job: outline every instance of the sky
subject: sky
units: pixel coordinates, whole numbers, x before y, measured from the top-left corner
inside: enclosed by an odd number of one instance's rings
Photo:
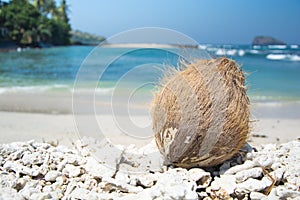
[[[298,0],[208,0],[150,0],[91,0],[87,1],[77,0],[68,0],[69,10],[69,15],[72,28],[91,33],[104,36],[108,38],[123,31],[136,28],[149,27],[158,27],[172,29],[188,35],[199,43],[226,44],[250,44],[255,36],[260,35],[272,36],[285,42],[291,44],[300,44],[300,1]]]

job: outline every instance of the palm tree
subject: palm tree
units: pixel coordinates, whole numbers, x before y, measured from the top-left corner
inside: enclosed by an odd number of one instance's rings
[[[52,15],[51,17],[55,14],[56,10],[56,4],[54,0],[31,0],[32,4],[36,7],[43,16],[48,16],[49,14]]]
[[[55,19],[60,20],[66,23],[70,22],[69,21],[69,19],[67,13],[69,11],[68,6],[66,2],[66,0],[62,0],[61,4],[60,5],[56,10],[56,12],[54,16]]]

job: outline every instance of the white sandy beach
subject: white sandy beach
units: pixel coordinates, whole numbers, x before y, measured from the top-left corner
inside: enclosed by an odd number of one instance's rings
[[[40,199],[44,198],[55,199],[67,198],[88,199],[94,198],[103,199],[154,199],[155,193],[159,197],[163,196],[175,199],[196,199],[207,196],[224,197],[235,196],[241,198],[247,196],[251,199],[261,199],[283,197],[296,197],[300,195],[298,188],[299,157],[300,119],[300,102],[255,102],[251,104],[251,124],[252,129],[249,135],[248,143],[259,151],[252,150],[245,159],[239,154],[213,170],[198,168],[189,169],[166,167],[161,156],[158,152],[152,137],[151,118],[149,113],[151,97],[147,103],[134,106],[129,116],[124,108],[124,100],[117,101],[114,107],[118,112],[112,115],[107,97],[100,95],[95,105],[96,118],[92,115],[88,115],[84,112],[76,116],[72,114],[72,98],[70,93],[54,93],[38,94],[8,93],[1,94],[0,105],[0,149],[2,153],[0,157],[1,170],[0,179],[5,187],[0,186],[0,199]],[[89,141],[87,146],[77,142],[79,138],[87,136],[77,132],[80,124],[75,123],[74,117],[78,117],[88,123],[92,118],[100,128],[94,134],[94,138],[99,140],[103,135],[111,141],[116,147],[107,142],[103,144],[93,139]],[[260,166],[264,167],[272,176],[278,178],[276,186],[272,187],[272,182]],[[125,174],[129,172],[141,172],[140,176]],[[82,96],[80,103],[86,103],[86,97]],[[89,133],[91,127],[87,124],[85,132]],[[30,163],[34,162],[45,163],[40,166]],[[131,129],[133,124],[141,129]],[[148,151],[155,151],[152,158]],[[102,159],[100,163],[94,158]],[[153,175],[153,168],[157,170]],[[30,150],[34,147],[34,153]],[[37,174],[40,180],[36,180]]]
[[[49,92],[45,93],[9,93],[1,94],[0,105],[0,143],[6,143],[16,141],[25,141],[33,139],[37,141],[53,141],[70,146],[74,140],[79,138],[73,115],[72,106],[72,95],[68,92]],[[96,106],[98,123],[102,128],[101,132],[107,137],[111,139],[113,143],[127,145],[133,143],[138,146],[142,146],[151,140],[152,133],[150,107],[152,98],[150,95],[143,100],[143,104],[134,105],[135,107],[130,112],[130,118],[123,107],[128,105],[118,102],[114,106],[118,111],[112,114],[108,96],[104,95],[97,96]],[[251,113],[251,124],[252,129],[249,139],[249,144],[278,143],[286,142],[300,137],[300,102],[287,102],[253,102],[250,107]],[[148,126],[144,129],[142,129],[141,134],[137,132],[124,134],[119,126],[116,122],[122,122],[125,120],[132,120],[127,123],[133,123],[133,126]],[[127,135],[134,134],[133,136],[147,136],[148,139],[137,139]],[[85,102],[85,95],[80,101]],[[122,102],[127,102],[123,99]]]
[[[73,142],[79,138],[73,115],[71,113],[65,114],[38,113],[22,112],[2,112],[0,114],[0,143],[6,143],[16,141],[25,141],[33,139],[37,141],[51,141],[70,146]],[[295,104],[287,106],[274,106],[259,104],[252,109],[252,130],[249,139],[249,144],[279,143],[286,142],[300,137],[300,131],[299,127],[300,123],[300,118],[296,115],[300,113],[300,108],[299,104]],[[150,136],[148,140],[135,139],[123,133],[117,125],[111,115],[105,113],[97,117],[99,123],[102,128],[102,132],[116,144],[129,145],[131,142],[138,146],[146,145],[151,139],[151,127],[146,128],[147,133],[143,135]],[[149,123],[149,116],[143,115],[132,116],[133,123],[140,123],[145,124]],[[287,109],[291,110],[290,114],[289,114]]]
[[[299,140],[294,140],[300,136],[299,127],[300,118],[293,116],[288,117],[284,115],[280,118],[275,115],[267,117],[262,115],[253,125],[253,129],[249,138],[250,145],[258,149],[257,152],[251,148],[245,157],[241,154],[212,169],[193,168],[189,169],[167,167],[163,165],[162,157],[158,154],[149,153],[149,151],[157,151],[154,142],[150,143],[151,137],[147,140],[136,139],[121,132],[111,115],[105,114],[96,117],[103,127],[103,133],[115,144],[124,145],[126,150],[117,152],[115,148],[107,143],[102,146],[94,140],[100,154],[90,153],[87,146],[74,141],[79,140],[73,114],[50,114],[18,112],[0,112],[0,143],[10,143],[8,144],[0,144],[1,155],[0,157],[1,169],[0,177],[2,185],[0,189],[0,199],[65,199],[153,199],[160,197],[168,199],[202,199],[206,197],[230,199],[232,196],[242,200],[245,196],[251,199],[283,199],[287,197],[291,199],[299,197]],[[149,120],[149,116],[143,115],[131,116],[133,121],[146,124]],[[267,109],[270,107],[259,105],[257,111]],[[267,169],[270,177],[275,177],[275,183],[265,173]],[[101,155],[101,163],[94,159]],[[128,144],[134,144],[142,149],[138,149]],[[151,135],[151,127],[147,130]],[[16,141],[25,141],[20,143],[13,143]],[[41,143],[43,141],[54,143]],[[294,107],[295,111],[300,107]],[[279,143],[277,145],[268,143]]]

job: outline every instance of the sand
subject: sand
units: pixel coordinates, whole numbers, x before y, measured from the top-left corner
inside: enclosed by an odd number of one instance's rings
[[[59,144],[70,146],[74,140],[79,138],[74,118],[72,114],[51,114],[39,113],[17,112],[0,112],[0,143],[7,143],[15,141],[25,141],[33,139],[37,141],[50,141],[59,142]],[[262,117],[253,119],[252,125],[253,127],[249,139],[249,144],[279,143],[286,142],[300,137],[300,131],[299,127],[300,123],[300,118],[283,116],[283,117],[274,116],[268,117],[264,116]],[[142,140],[136,139],[123,133],[116,124],[112,117],[107,114],[97,116],[102,127],[102,132],[115,143],[119,143],[126,145],[133,143],[139,146],[143,145],[150,141],[151,135],[151,127],[147,127],[144,129],[148,132],[142,136],[149,136],[147,140]],[[143,115],[133,116],[133,121],[145,124],[149,123],[149,116]]]
[[[79,134],[77,130],[78,126],[72,113],[71,100],[69,95],[57,97],[53,95],[29,95],[16,94],[12,95],[1,95],[0,104],[0,147],[3,152],[0,157],[0,166],[3,170],[1,174],[0,199],[14,199],[26,197],[27,199],[71,197],[81,199],[89,199],[97,197],[106,199],[110,198],[115,199],[122,196],[134,199],[153,199],[153,194],[172,196],[176,199],[198,199],[198,196],[202,197],[215,195],[224,197],[226,193],[236,196],[240,193],[254,199],[266,198],[266,191],[272,190],[268,198],[287,197],[294,197],[299,196],[297,177],[299,169],[298,165],[299,159],[299,141],[291,141],[300,138],[300,102],[256,102],[251,104],[251,123],[252,129],[248,141],[258,152],[254,151],[248,156],[246,162],[242,164],[243,158],[234,157],[232,161],[227,161],[217,169],[205,171],[199,168],[195,168],[191,170],[162,166],[163,171],[158,173],[146,173],[138,180],[133,176],[124,175],[121,169],[126,170],[130,169],[134,166],[147,166],[160,159],[149,160],[145,163],[145,158],[150,159],[147,154],[141,153],[129,144],[134,144],[142,149],[155,151],[155,144],[152,140],[151,119],[147,106],[137,109],[129,116],[123,112],[113,115],[109,112],[109,104],[102,102],[96,102],[101,108],[96,116],[100,133],[117,145],[124,145],[129,152],[128,156],[123,156],[123,152],[116,156],[117,150],[109,144],[104,147],[100,146],[101,156],[114,161],[113,165],[108,161],[108,166],[115,166],[118,170],[104,166],[91,158],[100,156],[93,151],[92,156],[86,148],[90,148],[75,141],[86,135]],[[253,165],[258,162],[270,172],[271,176],[278,178],[278,182],[287,181],[282,185],[271,186],[272,182],[263,172],[263,168]],[[89,122],[94,116],[81,114],[74,116]],[[204,175],[210,178],[204,185],[200,184],[200,177]],[[49,155],[54,163],[50,164],[44,155]],[[240,178],[247,181],[234,182],[241,174],[245,174]],[[44,165],[31,164],[32,161],[46,164],[47,174]],[[228,173],[235,172],[237,173],[219,177],[223,172]],[[140,160],[133,160],[132,155],[137,155]],[[139,129],[132,129],[132,122],[136,125]],[[37,143],[35,142],[53,142],[50,148],[48,143]],[[87,187],[82,183],[96,183]],[[26,178],[18,176],[29,172]],[[66,159],[71,164],[62,165]],[[36,146],[36,150],[32,153],[30,149]],[[17,141],[24,141],[24,143],[12,143]],[[198,177],[198,179],[188,180],[192,177]],[[135,185],[128,177],[136,181]],[[74,151],[75,146],[81,151]],[[45,179],[50,185],[45,186]],[[197,194],[195,187],[200,188]],[[277,142],[279,145],[268,144]],[[99,149],[99,143],[94,142]],[[54,187],[66,188],[61,190]],[[69,149],[59,145],[66,145]],[[39,180],[35,180],[38,173]],[[20,183],[23,189],[19,190]],[[156,177],[153,182],[151,177]],[[115,154],[111,154],[111,148]],[[50,170],[50,167],[58,170]],[[258,176],[252,177],[258,172]],[[130,184],[126,183],[128,178]],[[60,160],[57,164],[55,160]]]
[[[52,141],[69,146],[82,135],[78,134],[77,129],[72,110],[72,98],[71,93],[38,93],[34,94],[28,93],[13,93],[1,94],[0,105],[0,143],[5,143],[17,141],[27,141],[33,139],[37,141]],[[300,102],[251,102],[251,126],[253,127],[248,140],[250,144],[277,143],[286,142],[300,137]],[[130,116],[124,112],[124,105],[118,105],[114,108],[123,108],[123,110],[114,115],[111,112],[107,97],[103,96],[99,96],[96,105],[98,123],[101,128],[101,132],[115,144],[128,145],[132,143],[138,146],[142,146],[149,143],[152,139],[151,116],[149,109],[152,98],[146,99],[146,104],[135,106],[134,110],[130,110]],[[139,129],[131,129],[132,125]]]

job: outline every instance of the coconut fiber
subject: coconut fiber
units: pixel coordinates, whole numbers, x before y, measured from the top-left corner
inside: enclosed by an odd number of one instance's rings
[[[248,135],[249,129],[249,100],[246,94],[245,82],[245,78],[244,74],[240,68],[233,60],[223,57],[223,58],[207,60],[197,60],[190,64],[183,63],[185,70],[174,71],[162,79],[160,89],[155,95],[152,108],[153,122],[153,129],[157,146],[168,164],[188,168],[196,166],[207,167],[218,165],[230,158],[244,145]]]

